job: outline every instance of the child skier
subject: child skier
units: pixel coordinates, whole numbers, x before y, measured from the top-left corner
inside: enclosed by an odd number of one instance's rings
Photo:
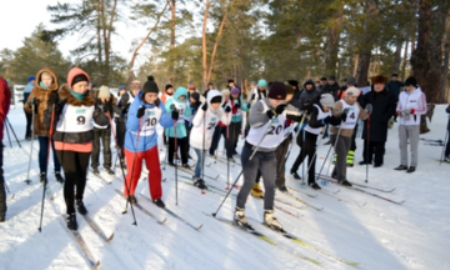
[[[195,115],[190,136],[190,144],[197,156],[197,160],[194,177],[195,185],[201,189],[206,189],[203,178],[201,180],[201,173],[204,155],[206,150],[210,148],[213,134],[216,126],[219,121],[228,125],[230,122],[230,117],[226,117],[232,109],[228,106],[224,109],[220,106],[222,103],[222,94],[217,90],[209,90],[207,97],[207,101],[203,104]]]
[[[114,175],[114,173],[111,169],[111,150],[110,146],[111,140],[111,133],[110,118],[113,114],[115,112],[120,115],[121,113],[116,105],[116,100],[114,96],[111,96],[110,91],[108,87],[103,85],[99,89],[95,94],[96,96],[95,101],[94,124],[94,140],[92,156],[91,161],[91,166],[93,170],[94,174],[99,174],[98,165],[99,167],[99,163],[100,141],[103,147],[103,161],[104,167],[106,171],[109,175]]]
[[[227,126],[229,125],[220,121],[215,128],[212,140],[210,150],[209,148],[210,157],[214,159],[216,158],[215,152],[218,147],[221,136],[223,136],[225,143],[225,148],[227,159],[234,162],[233,157],[232,159],[233,153],[233,142],[231,136],[227,136]],[[227,89],[221,91],[223,99],[222,104],[222,108],[231,107],[232,105],[230,101],[230,91]]]
[[[48,68],[44,68],[37,73],[36,77],[37,83],[33,88],[24,107],[25,111],[31,114],[33,104],[35,107],[35,113],[33,126],[34,134],[38,136],[39,146],[39,156],[40,178],[41,183],[47,182],[48,155],[49,155],[48,149],[50,129],[44,125],[44,113],[47,109],[49,98],[51,94],[56,93],[59,89],[59,85],[57,77],[52,69]],[[61,165],[56,153],[53,139],[50,139],[53,157],[54,171],[56,180],[61,183],[65,180],[61,177]],[[54,133],[54,129],[52,126],[52,134]]]
[[[169,137],[169,152],[168,157],[169,165],[175,166],[174,160],[174,153],[180,148],[181,157],[182,165],[185,169],[190,169],[188,162],[188,158],[187,147],[188,143],[187,138],[187,133],[185,123],[186,119],[191,116],[191,108],[187,104],[187,98],[188,96],[187,89],[183,87],[179,87],[175,92],[174,97],[168,100],[165,106],[166,111],[171,112],[169,111],[177,110],[179,113],[179,117],[176,123],[176,135],[175,132],[175,127],[165,128],[165,135]]]
[[[77,230],[78,226],[76,221],[75,206],[74,202],[76,198],[77,211],[83,215],[87,214],[87,210],[84,205],[83,198],[86,182],[87,169],[92,149],[92,142],[94,137],[93,130],[94,104],[94,99],[92,95],[89,91],[89,85],[90,81],[89,76],[86,72],[78,68],[72,68],[68,74],[67,84],[62,86],[59,91],[59,94],[55,91],[50,95],[45,113],[44,123],[51,128],[56,124],[56,130],[53,137],[56,151],[59,159],[64,170],[65,179],[64,192],[64,200],[66,204],[67,222],[67,227],[71,230]]]
[[[232,116],[231,123],[229,129],[229,135],[232,141],[232,155],[237,155],[238,154],[236,150],[237,144],[239,139],[239,135],[241,134],[245,127],[243,127],[242,122],[242,115],[246,113],[248,110],[247,104],[241,95],[240,88],[234,87],[231,91],[231,99],[230,103],[232,107]]]
[[[128,171],[124,188],[124,194],[132,204],[136,202],[135,191],[142,167],[142,161],[143,159],[149,172],[148,175],[150,194],[153,201],[158,207],[164,208],[165,204],[162,200],[161,177],[161,173],[158,150],[157,134],[156,129],[158,123],[165,128],[173,126],[174,122],[172,119],[178,119],[178,111],[174,110],[171,114],[167,113],[165,108],[158,97],[159,90],[157,85],[154,80],[153,76],[149,76],[141,92],[139,92],[129,109],[127,124],[127,130],[125,140],[125,154]]]
[[[245,204],[248,196],[255,182],[256,174],[260,171],[264,179],[265,188],[264,205],[264,224],[276,230],[281,230],[282,226],[274,216],[274,204],[276,171],[274,169],[276,165],[276,149],[283,140],[285,135],[283,131],[286,118],[285,107],[286,89],[284,83],[278,82],[273,82],[270,87],[268,97],[257,102],[251,109],[249,118],[250,130],[241,154],[241,159],[244,179],[244,183],[237,197],[237,201],[234,220],[239,226],[250,227],[245,216]],[[254,153],[253,159],[249,160],[253,153]]]

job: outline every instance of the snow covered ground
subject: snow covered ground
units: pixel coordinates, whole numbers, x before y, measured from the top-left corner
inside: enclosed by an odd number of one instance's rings
[[[384,167],[376,169],[370,168],[370,185],[388,189],[396,187],[393,193],[373,192],[399,201],[407,200],[400,206],[354,191],[345,189],[329,183],[323,189],[332,192],[340,190],[334,197],[302,187],[298,182],[288,177],[288,185],[302,192],[291,192],[308,203],[325,209],[318,211],[282,194],[277,193],[277,198],[296,206],[296,208],[276,201],[276,205],[300,217],[295,217],[277,209],[276,215],[287,231],[325,252],[347,260],[359,262],[357,269],[450,269],[450,195],[450,166],[436,161],[441,155],[441,147],[420,144],[419,165],[415,173],[409,174],[392,170],[399,164],[397,124],[389,132]],[[122,215],[126,203],[114,190],[122,188],[121,176],[118,170],[117,177],[102,176],[113,181],[110,186],[89,172],[85,196],[85,204],[91,216],[108,236],[114,232],[114,239],[107,243],[94,232],[84,219],[78,216],[79,230],[103,269],[351,269],[355,268],[297,244],[262,226],[263,200],[249,197],[246,213],[254,227],[276,241],[278,246],[272,245],[260,239],[205,215],[216,210],[224,196],[208,192],[204,195],[196,188],[180,182],[188,180],[180,177],[178,200],[178,206],[175,205],[175,176],[173,168],[164,168],[163,173],[164,200],[168,208],[196,225],[204,224],[198,232],[159,209],[143,197],[148,197],[148,181],[141,181],[137,190],[141,195],[137,198],[143,206],[159,218],[167,217],[165,224],[161,225],[154,219],[135,209],[138,226],[134,226],[131,211]],[[91,269],[77,243],[66,229],[61,214],[66,212],[60,185],[55,182],[52,174],[53,164],[49,168],[49,183],[55,198],[53,202],[46,198],[42,234],[38,230],[41,206],[42,187],[38,180],[37,141],[33,145],[31,175],[32,185],[25,185],[31,142],[23,142],[20,149],[14,141],[11,149],[5,133],[4,167],[7,184],[16,197],[8,203],[7,222],[0,224],[0,269]],[[444,140],[447,117],[444,106],[439,106],[430,125],[431,132],[420,137]],[[205,179],[207,183],[225,191],[227,168],[222,162],[207,167],[206,173],[213,176],[220,174],[217,180]],[[21,108],[11,110],[8,116],[20,139],[24,136],[25,119]],[[347,171],[349,180],[364,184],[366,167],[357,165]],[[231,218],[236,198],[230,197],[218,215],[227,218]],[[328,149],[323,140],[319,149],[318,170]],[[363,141],[359,140],[355,163],[361,161]],[[288,171],[300,149],[295,146],[288,162]],[[302,259],[298,255],[307,256],[320,262],[321,267]],[[238,165],[230,169],[232,177],[236,177],[241,169]],[[315,198],[307,197],[304,193],[317,194]],[[166,152],[161,149],[161,160]],[[179,171],[179,176],[190,176]]]

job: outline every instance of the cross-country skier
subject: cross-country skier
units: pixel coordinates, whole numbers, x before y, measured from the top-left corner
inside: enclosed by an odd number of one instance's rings
[[[165,128],[173,126],[174,122],[172,119],[178,119],[178,111],[174,110],[170,113],[167,112],[163,104],[158,97],[159,90],[153,76],[149,76],[141,92],[137,94],[135,99],[129,109],[127,123],[127,130],[125,140],[125,153],[128,172],[126,178],[124,189],[124,193],[131,203],[136,203],[135,191],[138,180],[141,174],[142,162],[144,159],[148,172],[149,188],[151,197],[154,203],[160,207],[166,207],[162,201],[161,176],[161,171],[158,150],[157,133],[156,129],[158,123]]]
[[[3,138],[3,134],[6,117],[10,108],[11,97],[11,93],[7,82],[0,76],[0,222],[4,222],[7,208],[6,197],[4,182],[5,180],[3,174],[3,144],[2,142]]]
[[[282,226],[274,216],[274,204],[276,173],[274,169],[276,165],[276,149],[284,139],[285,134],[283,131],[286,118],[285,108],[286,88],[283,82],[273,82],[270,87],[268,97],[257,102],[252,106],[249,117],[250,130],[241,154],[241,159],[244,179],[244,183],[238,195],[234,219],[237,224],[245,227],[249,225],[245,216],[245,207],[246,201],[255,182],[256,174],[260,171],[264,180],[265,189],[264,204],[264,223],[268,226],[275,229],[282,229]],[[249,159],[252,155],[255,150],[256,152],[252,159]]]
[[[231,107],[226,107],[225,110],[221,107],[223,96],[218,90],[209,90],[207,97],[207,101],[201,105],[194,118],[192,123],[192,127],[190,137],[190,145],[194,150],[197,156],[197,160],[194,177],[195,185],[201,189],[205,189],[206,187],[203,179],[201,179],[202,167],[203,159],[205,156],[204,152],[210,148],[215,128],[219,121],[227,125],[230,123],[230,117],[226,116],[231,112]]]

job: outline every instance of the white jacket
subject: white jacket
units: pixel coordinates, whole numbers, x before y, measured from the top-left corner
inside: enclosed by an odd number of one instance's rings
[[[397,106],[396,111],[400,113],[398,117],[400,125],[408,125],[406,126],[415,125],[420,125],[421,121],[421,115],[427,114],[427,105],[426,98],[424,94],[419,87],[410,93],[405,90],[401,92]],[[413,110],[411,114],[404,113],[405,110],[409,111],[411,109]]]
[[[228,126],[231,120],[231,115],[227,117],[221,106],[216,110],[212,110],[210,101],[211,102],[212,98],[223,95],[217,90],[209,90],[207,98],[207,102],[208,108],[206,112],[201,109],[202,105],[199,108],[192,122],[192,128],[190,134],[190,146],[199,149],[203,149],[203,142],[205,145],[205,150],[208,150],[210,148],[215,128],[219,121]],[[203,140],[205,132],[205,141]]]

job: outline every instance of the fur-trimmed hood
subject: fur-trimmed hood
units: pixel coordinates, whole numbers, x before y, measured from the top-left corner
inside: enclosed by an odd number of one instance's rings
[[[63,84],[65,85],[62,85],[59,91],[59,95],[61,100],[73,106],[92,106],[95,104],[92,92],[88,90],[88,92],[83,100],[79,100],[77,99],[70,93],[69,88],[67,84]]]
[[[36,78],[36,83],[34,87],[34,89],[47,92],[57,91],[59,88],[59,82],[54,70],[49,67],[47,67],[42,69],[37,73]],[[49,73],[52,77],[52,85],[51,85],[46,89],[45,89],[40,86],[40,82],[42,81],[42,74],[46,72]]]

